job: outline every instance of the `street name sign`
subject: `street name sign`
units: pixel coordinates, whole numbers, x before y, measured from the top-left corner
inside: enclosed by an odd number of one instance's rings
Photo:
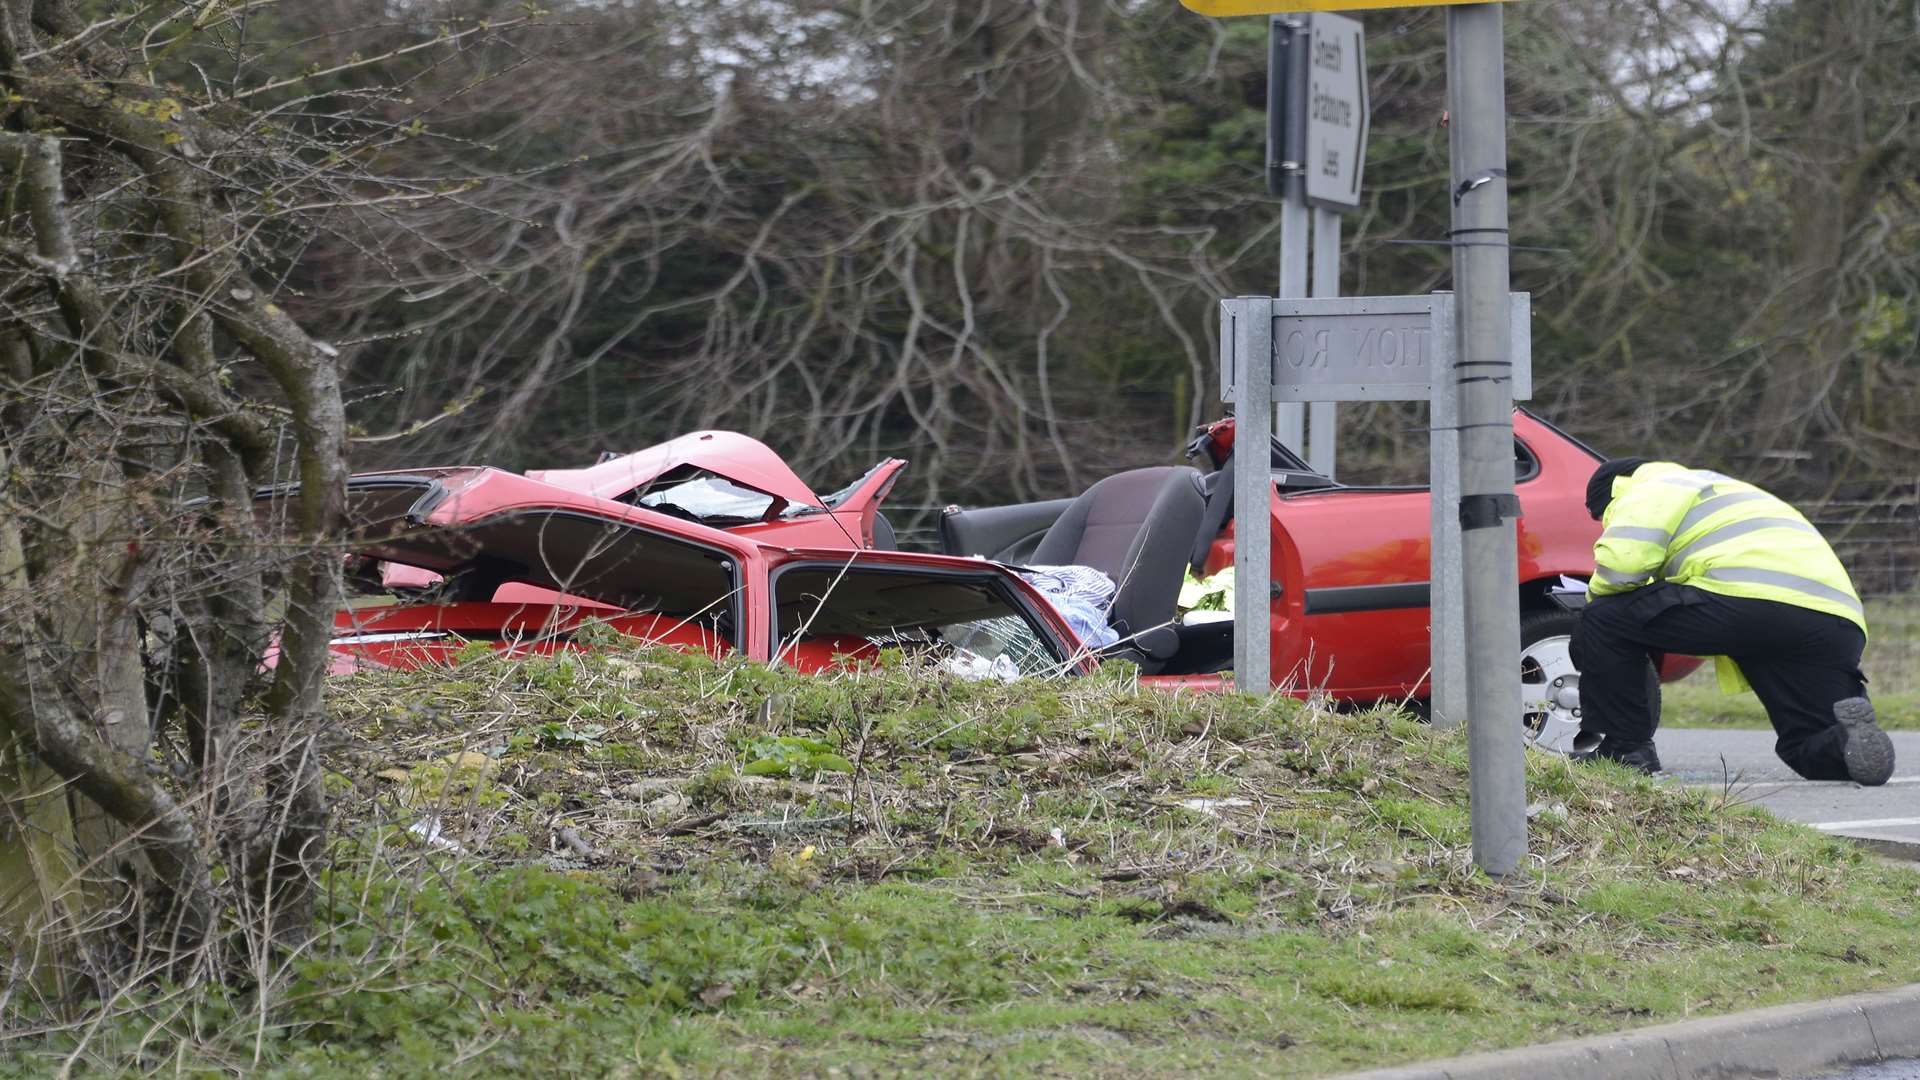
[[[1181,0],[1182,5],[1202,15],[1219,17],[1300,12],[1314,12],[1456,5],[1477,2],[1481,0]]]
[[[1454,296],[1448,292],[1425,295],[1374,297],[1303,298],[1245,297],[1222,301],[1221,400],[1235,402],[1247,359],[1232,328],[1241,321],[1268,318],[1271,329],[1263,339],[1268,346],[1271,401],[1349,401],[1432,400],[1434,372],[1447,370],[1446,357],[1454,349]],[[1512,385],[1514,400],[1531,399],[1530,329],[1530,293],[1510,293]]]
[[[1306,151],[1302,165],[1307,202],[1326,209],[1351,210],[1358,207],[1369,122],[1369,111],[1363,25],[1357,20],[1323,13],[1311,17],[1307,70]]]

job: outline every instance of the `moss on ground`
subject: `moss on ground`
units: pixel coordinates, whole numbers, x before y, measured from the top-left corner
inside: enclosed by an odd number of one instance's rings
[[[1062,683],[970,684],[891,660],[883,670],[819,678],[656,651],[515,661],[477,655],[454,671],[360,674],[334,687],[340,738],[327,759],[340,825],[325,900],[325,933],[290,969],[265,1012],[240,993],[130,996],[86,1033],[76,1061],[103,1069],[257,1070],[278,1075],[891,1075],[911,1070],[946,1075],[1308,1075],[1568,1036],[1920,980],[1920,942],[1910,933],[1920,874],[1705,792],[1657,785],[1615,768],[1531,757],[1532,857],[1524,881],[1492,883],[1470,867],[1464,740],[1388,710],[1346,716],[1299,703],[1144,691],[1120,670]],[[38,1075],[75,1050],[82,1035],[66,1031],[8,1045],[0,1069]]]

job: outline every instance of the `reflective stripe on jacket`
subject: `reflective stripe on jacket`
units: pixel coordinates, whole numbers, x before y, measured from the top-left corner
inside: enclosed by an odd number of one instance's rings
[[[1589,587],[1594,596],[1617,594],[1658,581],[1669,581],[1724,595],[1782,602],[1847,618],[1866,631],[1863,607],[1843,566],[1816,529],[1792,506],[1752,485],[1706,470],[1691,470],[1670,462],[1653,462],[1614,480],[1613,498],[1603,517],[1604,532],[1595,546],[1595,575]],[[1720,657],[1721,686],[1731,690],[1746,688],[1731,663]]]

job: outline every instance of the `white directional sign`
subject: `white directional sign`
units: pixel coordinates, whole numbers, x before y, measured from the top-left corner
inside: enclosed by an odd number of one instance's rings
[[[1311,15],[1307,71],[1306,152],[1302,165],[1308,202],[1331,209],[1353,210],[1359,204],[1369,118],[1363,26],[1358,20],[1322,12]]]

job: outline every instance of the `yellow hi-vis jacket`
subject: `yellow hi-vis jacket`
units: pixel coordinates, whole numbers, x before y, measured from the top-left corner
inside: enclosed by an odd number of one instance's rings
[[[1652,462],[1613,480],[1613,498],[1603,516],[1604,532],[1595,546],[1595,574],[1589,589],[1595,597],[1621,593],[1662,580],[1688,585],[1723,595],[1778,601],[1843,617],[1866,629],[1863,607],[1845,569],[1819,533],[1794,507],[1754,486],[1711,471],[1688,469],[1671,462]],[[1727,657],[1717,657],[1716,666],[1721,688],[1730,694],[1748,689],[1745,678]]]

